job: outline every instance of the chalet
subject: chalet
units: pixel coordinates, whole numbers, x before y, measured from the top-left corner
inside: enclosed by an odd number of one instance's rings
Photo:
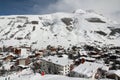
[[[20,57],[21,53],[21,49],[15,48],[14,50],[14,54],[19,55]]]
[[[17,68],[17,70],[22,71],[23,69],[27,69],[28,67],[29,66],[22,65],[18,65]]]
[[[14,53],[15,54],[18,56],[28,56],[29,52],[30,51],[25,48],[15,48]]]
[[[91,55],[92,58],[100,59],[101,57],[101,55]]]
[[[88,56],[87,51],[81,50],[79,52],[81,56]]]
[[[68,75],[71,69],[71,65],[73,64],[73,60],[68,59],[68,56],[66,55],[62,55],[62,57],[59,57],[56,55],[52,56],[50,56],[42,58],[41,60],[41,64],[42,68],[41,66],[41,71],[44,71],[46,73],[55,74]]]
[[[35,51],[41,52],[45,52],[45,50],[37,50]]]
[[[85,59],[85,61],[90,62],[95,62],[96,59],[95,58],[87,57],[80,57],[80,59]]]
[[[30,62],[30,58],[28,57],[26,58],[19,58],[16,62],[17,65],[24,65],[25,66],[29,64]]]
[[[10,68],[11,71],[22,71],[24,69],[28,68],[29,61],[28,63],[27,59],[29,58],[19,58],[21,59],[17,59],[14,65],[13,64]]]
[[[98,59],[101,58],[102,55],[99,53],[95,51],[91,51],[88,53],[90,57]]]
[[[56,53],[57,49],[53,47],[50,48],[51,54],[56,54],[57,52]]]
[[[9,61],[13,60],[14,56],[13,55],[9,55],[5,57],[4,60],[6,62],[11,62]]]
[[[48,46],[48,50],[53,51],[58,51],[56,50],[58,49],[53,46]]]
[[[19,65],[13,64],[15,65],[10,66],[10,70],[13,71],[23,71],[21,70],[25,69],[29,67],[26,65]]]
[[[85,63],[81,64],[73,69],[70,74],[70,76],[77,77],[82,77],[91,78],[94,74],[94,72],[95,74],[98,68],[102,68],[104,70],[108,71],[109,67],[105,66],[106,65],[96,63],[88,62],[83,62]],[[88,66],[89,66],[89,67],[88,68]]]
[[[39,58],[44,56],[42,55],[45,53],[41,52],[37,52],[36,54],[35,52],[35,57]]]
[[[37,49],[31,52],[35,54],[31,54],[28,56],[33,55],[34,57],[35,58],[39,58],[44,56],[46,52],[46,50],[42,49],[44,50],[37,50]]]
[[[95,51],[91,51],[87,54],[92,55],[98,55],[99,53]]]
[[[70,52],[69,50],[68,56],[69,58],[74,60],[79,58],[81,55],[79,51],[77,51],[71,50]]]
[[[64,48],[58,48],[57,50],[57,54],[60,55],[67,53],[66,52]]]
[[[51,51],[50,54],[52,55],[56,55],[58,53],[55,51]]]

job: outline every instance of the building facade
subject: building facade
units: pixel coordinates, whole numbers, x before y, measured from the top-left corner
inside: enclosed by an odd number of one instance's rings
[[[59,57],[56,55],[54,56],[49,56],[41,59],[41,71],[44,71],[45,73],[54,74],[58,74],[65,75],[69,74],[71,69],[70,70],[72,63],[73,65],[73,61],[69,59],[68,60],[68,56],[67,58],[65,54],[63,57]]]

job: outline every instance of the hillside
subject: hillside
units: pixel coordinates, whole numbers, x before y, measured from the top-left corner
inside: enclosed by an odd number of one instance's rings
[[[114,21],[108,19],[102,15],[96,13],[92,11],[85,11],[78,9],[80,10],[77,10],[72,13],[57,13],[42,15],[16,15],[4,16],[0,16],[0,46],[4,46],[2,45],[9,46],[31,46],[34,48],[43,48],[47,46],[48,45],[55,45],[53,46],[61,45],[65,47],[69,47],[71,45],[80,45],[80,46],[85,44],[90,45],[102,47],[103,46],[120,46],[120,41],[119,43],[120,37],[120,25],[118,24]]]

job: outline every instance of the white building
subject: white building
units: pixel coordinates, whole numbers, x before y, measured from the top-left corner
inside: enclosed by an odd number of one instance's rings
[[[21,48],[21,56],[26,56],[27,55],[28,57],[29,53],[26,48]]]
[[[120,70],[109,70],[107,73],[107,77],[112,79],[119,80],[120,80]]]
[[[21,57],[25,57],[24,58],[29,56],[31,54],[30,50],[29,52],[27,48],[19,48],[21,51],[19,56]]]
[[[102,68],[100,69],[104,70],[108,71],[109,69],[109,67],[108,67],[103,64],[96,63],[94,62],[95,63],[91,62],[86,62],[82,64],[81,64],[72,70],[71,75],[71,76],[78,77],[83,77],[90,78],[94,76],[97,72],[98,68]]]
[[[42,58],[41,61],[42,61],[41,66],[42,64],[41,70],[45,72],[46,73],[52,74],[56,74],[67,75],[70,71],[71,64],[73,64],[73,60],[68,59],[68,56],[66,55],[61,56],[63,57],[59,57],[56,55],[52,56],[50,56]]]

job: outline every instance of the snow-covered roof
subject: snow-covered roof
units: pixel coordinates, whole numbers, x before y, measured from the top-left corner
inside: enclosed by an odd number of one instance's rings
[[[120,70],[116,70],[114,73],[118,76],[120,77]]]
[[[110,70],[106,73],[109,75],[110,74],[115,74],[120,77],[120,70]]]
[[[73,71],[78,73],[81,74],[85,75],[86,77],[90,77],[96,72],[98,68],[102,68],[102,69],[106,70],[110,69],[108,67],[102,64],[90,62],[86,62],[82,64],[81,64],[77,67],[73,69]]]
[[[100,55],[92,55],[90,56],[96,58],[102,56]]]
[[[29,57],[29,54],[26,54],[21,56],[17,59],[25,59]]]
[[[73,60],[68,59],[67,55],[63,55],[63,57],[59,57],[56,55],[54,56],[50,56],[42,58],[42,60],[43,60],[54,63],[55,64],[63,66],[68,65],[73,63]]]
[[[9,55],[16,56],[16,55],[10,52]]]
[[[80,52],[80,55],[87,55],[87,51],[82,50],[78,51]]]
[[[90,60],[95,61],[95,58],[87,57],[80,57],[80,59],[84,58],[86,60]]]
[[[22,65],[17,65],[20,67],[22,67],[25,68],[29,66]]]
[[[26,55],[27,53],[27,49],[25,48],[21,48],[21,55]]]
[[[9,63],[4,63],[3,65],[5,70],[10,70],[11,66],[15,65],[13,64],[15,63],[7,62]]]

